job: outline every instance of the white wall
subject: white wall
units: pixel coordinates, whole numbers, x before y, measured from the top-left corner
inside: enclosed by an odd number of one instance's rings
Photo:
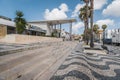
[[[112,38],[112,35],[113,31],[111,30],[106,30],[105,33],[105,38],[110,39]]]

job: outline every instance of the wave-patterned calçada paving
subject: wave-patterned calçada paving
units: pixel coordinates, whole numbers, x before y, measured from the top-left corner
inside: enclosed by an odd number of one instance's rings
[[[72,52],[66,59],[64,62],[55,73],[51,78],[50,80],[120,80],[120,56],[119,54],[113,55],[106,54],[108,55],[98,54],[85,53],[77,52]]]

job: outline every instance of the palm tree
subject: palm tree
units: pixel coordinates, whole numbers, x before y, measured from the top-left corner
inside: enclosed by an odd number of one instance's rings
[[[86,26],[88,30],[88,27],[89,25],[88,26],[89,20],[88,21],[89,16],[88,12],[90,9],[88,8],[91,8],[87,5],[89,4],[89,0],[83,0],[86,4],[85,8],[86,12],[85,10],[86,14]]]
[[[103,25],[102,26],[103,31],[105,31],[105,30],[107,27],[107,25],[105,24]]]
[[[84,6],[84,7],[80,9],[80,11],[79,18],[84,22],[85,28],[84,32],[85,36],[84,34],[85,38],[85,40],[87,43],[88,44],[87,32],[86,31],[88,28],[88,21],[87,14],[89,18],[90,16],[90,7],[88,7],[88,13],[86,13],[87,6]]]
[[[93,30],[96,34],[97,32],[99,28],[99,27],[96,23],[95,25],[94,23]]]
[[[103,44],[104,46],[104,42],[105,34],[105,30],[107,27],[107,25],[105,23],[103,26],[102,24],[103,34]]]
[[[85,21],[84,25],[85,23],[85,32],[84,30],[86,43],[88,46],[88,43],[89,39],[88,41],[86,30],[87,30],[89,25],[88,26],[89,20],[89,12],[90,8],[89,10],[90,7],[88,6],[89,2],[89,0],[82,0],[80,1],[84,1],[86,4],[84,8]]]
[[[24,29],[25,30],[27,22],[26,21],[23,17],[25,15],[20,11],[16,11],[16,16],[14,20],[16,24],[16,33],[20,34],[23,33]]]
[[[99,37],[95,37],[97,36],[98,36],[99,30],[98,32],[99,26],[96,24],[94,24],[93,29],[94,35],[95,35],[97,35],[95,36],[94,37],[94,39]]]
[[[94,4],[94,0],[90,0],[90,1],[91,13],[90,11],[91,15],[90,18],[91,16],[90,21],[91,26],[90,24],[91,28],[91,38],[90,47],[93,48],[94,47],[93,38],[93,18],[94,10],[93,12],[94,6],[93,8]]]

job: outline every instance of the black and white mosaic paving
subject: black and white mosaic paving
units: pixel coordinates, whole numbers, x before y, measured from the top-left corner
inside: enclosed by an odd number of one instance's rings
[[[72,52],[66,59],[63,64],[62,64],[51,78],[50,80],[120,80],[120,56],[119,54],[113,55],[108,55],[110,54],[105,55],[103,54],[89,54],[88,52],[88,54],[80,52]]]

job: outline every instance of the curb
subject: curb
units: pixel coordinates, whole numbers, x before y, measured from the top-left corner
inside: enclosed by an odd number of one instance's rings
[[[41,46],[34,46],[30,47],[25,47],[14,49],[6,51],[0,51],[0,56],[11,54],[24,51],[31,50],[43,47]]]
[[[53,43],[58,43],[56,41],[54,42],[44,42],[41,44],[42,43],[37,43],[38,44],[40,45],[34,45],[30,46],[26,47],[28,46],[19,48],[8,50],[6,50],[0,51],[0,56],[11,54],[24,51],[36,49],[41,48],[47,46],[49,46]],[[45,45],[41,45],[45,43],[46,43],[48,44]],[[36,43],[35,43],[35,44],[36,44]]]

